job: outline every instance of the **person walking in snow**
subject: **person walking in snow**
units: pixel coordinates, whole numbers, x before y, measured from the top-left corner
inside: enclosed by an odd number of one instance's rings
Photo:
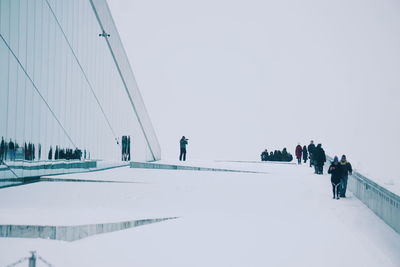
[[[341,190],[340,197],[345,198],[346,196],[347,183],[349,174],[352,175],[352,167],[350,163],[347,160],[345,155],[342,155],[341,159],[340,164],[342,168],[341,185]]]
[[[301,164],[302,148],[300,144],[299,143],[296,147],[295,152],[296,157],[298,161],[298,164]]]
[[[328,170],[328,173],[331,174],[331,180],[333,195],[333,199],[338,199],[341,197],[339,197],[341,189],[341,180],[343,173],[343,169],[341,164],[339,163],[338,158],[339,157],[335,156],[333,161],[330,166]]]
[[[188,143],[188,140],[190,139],[186,139],[185,136],[182,136],[181,140],[180,138],[180,153],[179,160],[182,161],[182,160],[185,161],[186,159],[186,147]]]
[[[323,174],[323,168],[324,164],[326,161],[326,156],[321,144],[318,144],[313,153],[313,156],[316,174]]]
[[[302,151],[302,152],[304,163],[306,163],[308,158],[308,151],[306,146],[304,144]]]
[[[314,165],[313,154],[316,147],[315,148],[314,142],[312,139],[310,143],[308,146],[308,150],[310,162],[310,167],[312,167]]]

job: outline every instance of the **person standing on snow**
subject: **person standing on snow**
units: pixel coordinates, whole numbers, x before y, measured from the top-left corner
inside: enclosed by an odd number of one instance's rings
[[[313,154],[315,150],[316,146],[315,148],[314,142],[312,139],[310,143],[308,146],[308,150],[310,162],[310,167],[312,167],[314,165]]]
[[[344,155],[342,155],[341,159],[340,164],[342,168],[341,186],[341,190],[340,197],[345,198],[346,196],[347,183],[349,174],[352,175],[352,167],[350,163],[346,160],[346,156]]]
[[[182,161],[182,160],[185,161],[186,159],[186,145],[188,144],[188,140],[190,139],[186,139],[185,136],[182,136],[181,140],[180,138],[180,153],[179,160]]]
[[[314,151],[313,155],[314,163],[316,174],[323,174],[323,168],[324,164],[326,161],[326,156],[321,144],[318,144]]]
[[[298,161],[298,164],[301,164],[302,148],[300,144],[299,143],[296,147],[295,152],[296,157]]]
[[[302,151],[302,152],[304,163],[306,163],[308,158],[308,153],[307,148],[304,144]]]
[[[331,180],[333,195],[333,199],[337,199],[341,198],[339,196],[341,189],[341,180],[343,173],[343,169],[341,164],[339,163],[338,158],[339,157],[335,156],[333,161],[330,166],[328,170],[328,173],[331,174]]]
[[[261,154],[261,161],[268,161],[268,157],[269,155],[267,149],[265,149]]]
[[[3,136],[0,144],[0,164],[4,163],[3,162],[4,155],[5,151],[5,144]]]

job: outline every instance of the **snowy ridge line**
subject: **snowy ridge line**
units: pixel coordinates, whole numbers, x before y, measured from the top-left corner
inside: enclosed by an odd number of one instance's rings
[[[43,177],[45,178],[40,178],[38,182],[71,182],[96,183],[129,183],[146,184],[142,182],[125,181],[121,181],[105,180],[95,180],[83,179],[65,178],[51,178]],[[11,178],[10,180],[12,180]]]
[[[400,234],[400,196],[392,192],[376,183],[370,179],[359,173],[353,170],[353,175],[349,176],[348,183],[348,189],[362,202],[370,209],[380,218],[388,225]],[[330,162],[334,159],[329,156],[326,157]]]
[[[165,218],[145,219],[126,221],[113,223],[93,224],[84,225],[62,226],[32,225],[0,225],[0,237],[9,238],[36,238],[67,241],[70,242],[82,239],[94,235],[124,230],[135,227],[179,218],[180,217],[169,217]]]
[[[24,183],[45,182],[81,182],[86,183],[84,182],[93,183],[144,183],[142,182],[123,181],[103,180],[94,180],[84,179],[64,178],[48,178],[44,177],[44,178],[37,177],[35,178],[12,178],[0,179],[0,188],[2,183],[11,182],[20,183]]]
[[[262,173],[266,174],[267,172],[250,171],[244,170],[236,170],[228,169],[212,168],[204,167],[188,166],[180,165],[166,164],[147,162],[137,162],[131,161],[130,163],[130,167],[133,168],[155,169],[179,170],[188,170],[201,171],[222,172],[226,172],[247,173]]]

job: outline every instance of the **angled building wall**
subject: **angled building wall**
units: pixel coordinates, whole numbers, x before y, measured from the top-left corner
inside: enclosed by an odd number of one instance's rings
[[[0,155],[2,162],[0,169],[0,178],[27,177],[53,173],[57,166],[63,166],[62,172],[68,172],[78,168],[84,169],[95,161],[119,162],[123,160],[131,160],[152,161],[160,158],[160,150],[158,142],[109,9],[105,0],[0,0],[0,136],[1,140]]]

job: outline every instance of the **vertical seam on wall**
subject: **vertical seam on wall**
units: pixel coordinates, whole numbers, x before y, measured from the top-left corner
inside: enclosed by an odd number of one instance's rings
[[[44,102],[53,116],[64,132],[72,144],[72,145],[76,147],[75,143],[73,141],[55,114],[52,109],[38,89],[32,79],[29,75],[24,67],[21,63],[20,61],[9,45],[6,41],[1,33],[0,32],[0,37],[6,45],[19,65],[35,89],[38,94]]]
[[[46,3],[51,12],[67,43],[77,63],[83,74],[86,81],[89,86],[90,90],[92,93],[104,117],[115,139],[116,139],[116,135],[107,116],[106,115],[100,102],[96,95],[92,86],[85,72],[72,47],[67,37],[52,8],[48,1],[49,0],[45,0]]]
[[[124,88],[127,94],[132,107],[135,113],[140,126],[146,141],[148,147],[152,155],[154,161],[156,158],[152,148],[148,139],[146,131],[145,132],[144,127],[140,117],[138,114],[131,95],[128,89],[128,87],[125,80],[120,68],[118,62],[115,57],[115,55],[112,49],[109,41],[107,36],[104,36],[105,39],[110,52],[119,74],[124,86]],[[91,5],[94,13],[96,17],[102,32],[104,33],[105,31],[102,23],[100,19],[94,4],[92,0],[90,0]]]
[[[8,114],[9,104],[9,96],[10,78],[10,55],[8,55],[8,68],[7,85],[7,102],[6,106],[7,104],[6,108]],[[9,5],[9,23],[8,32],[10,35],[11,27],[11,22],[10,24],[11,15],[10,17],[11,11],[11,5]],[[8,129],[9,117],[7,113],[6,120],[6,134],[8,138]]]

